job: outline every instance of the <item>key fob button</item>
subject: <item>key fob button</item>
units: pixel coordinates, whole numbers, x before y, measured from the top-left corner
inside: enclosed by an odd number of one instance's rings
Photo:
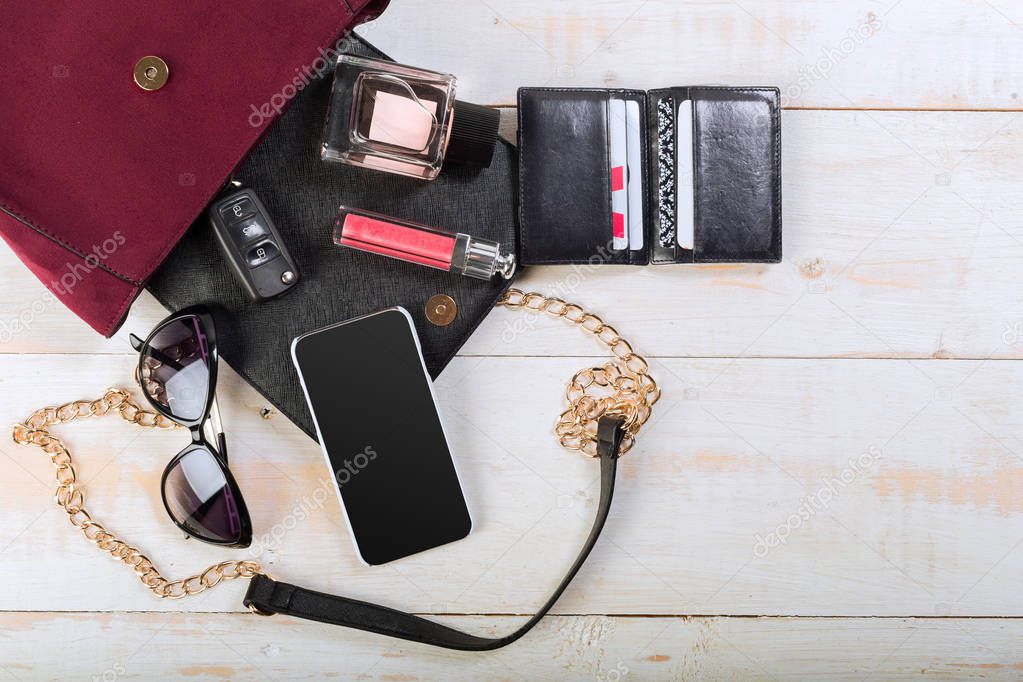
[[[234,239],[239,245],[243,245],[261,238],[264,239],[270,236],[269,230],[263,222],[257,218],[236,223],[230,226],[230,230]]]
[[[221,214],[225,222],[230,225],[243,221],[255,215],[256,211],[253,203],[248,197],[241,197],[236,200],[231,202],[220,209]]]
[[[272,242],[265,242],[255,246],[248,251],[246,255],[247,264],[251,267],[257,267],[277,257],[280,253],[278,247]]]

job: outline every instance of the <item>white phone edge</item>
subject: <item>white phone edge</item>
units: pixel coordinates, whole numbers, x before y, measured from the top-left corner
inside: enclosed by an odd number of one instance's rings
[[[370,564],[364,557],[358,544],[327,450],[320,428],[316,412],[309,395],[302,369],[297,358],[296,351],[298,343],[305,338],[341,326],[359,321],[373,316],[390,312],[400,312],[407,320],[416,346],[424,376],[431,393],[431,397],[437,409],[438,418],[469,518],[469,531],[461,539],[469,536],[475,528],[475,521],[470,502],[466,495],[460,470],[458,464],[450,445],[450,439],[431,379],[423,357],[421,345],[410,313],[403,306],[396,306],[363,315],[299,335],[292,340],[290,351],[310,413],[312,417],[318,440],[349,534],[357,558],[365,566],[371,568],[387,564]],[[409,556],[417,556],[445,546],[441,545]]]

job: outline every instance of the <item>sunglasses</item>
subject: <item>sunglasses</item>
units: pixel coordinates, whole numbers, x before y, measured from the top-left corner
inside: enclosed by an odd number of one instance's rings
[[[135,335],[130,336],[132,347],[141,354],[135,377],[150,404],[157,412],[190,430],[192,442],[169,462],[162,476],[161,489],[164,505],[173,522],[188,535],[212,544],[242,548],[250,545],[252,535],[250,518],[239,488],[228,467],[227,448],[215,395],[217,372],[216,334],[213,317],[206,308],[197,305],[165,318],[144,341]]]

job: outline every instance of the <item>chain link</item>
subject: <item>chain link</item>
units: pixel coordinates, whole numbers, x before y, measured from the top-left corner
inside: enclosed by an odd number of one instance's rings
[[[85,508],[84,492],[78,482],[70,451],[64,442],[49,432],[49,427],[88,417],[101,416],[114,412],[129,422],[146,428],[171,429],[179,425],[159,413],[144,410],[124,389],[111,388],[101,398],[91,401],[75,401],[56,407],[47,407],[36,411],[23,422],[13,426],[13,440],[18,445],[36,445],[49,455],[56,469],[57,486],[56,503],[65,510],[72,525],[80,529],[89,541],[132,569],[144,585],[160,598],[176,599],[200,593],[226,580],[249,578],[265,572],[257,562],[241,560],[225,561],[211,566],[199,573],[180,580],[169,580],[163,576],[147,556],[116,536],[92,518]]]
[[[149,558],[94,520],[85,507],[84,490],[80,487],[70,451],[64,442],[49,431],[50,427],[84,418],[101,416],[114,412],[126,421],[145,428],[172,429],[179,425],[161,414],[143,409],[124,389],[111,388],[99,399],[88,401],[81,400],[38,410],[13,428],[12,438],[16,444],[37,446],[47,453],[56,469],[56,503],[65,510],[72,525],[80,529],[89,541],[132,569],[142,583],[160,598],[176,599],[204,592],[227,580],[247,578],[266,573],[258,562],[244,560],[223,561],[187,578],[172,581],[162,575]],[[591,334],[610,350],[613,358],[601,366],[582,369],[574,375],[566,390],[567,409],[560,415],[555,429],[562,446],[596,458],[596,431],[598,419],[606,415],[621,417],[624,434],[620,454],[628,452],[634,444],[636,435],[651,415],[652,407],[660,397],[660,389],[649,372],[649,365],[615,329],[581,307],[558,298],[509,288],[498,302],[500,306],[542,313],[569,321]]]
[[[578,450],[591,457],[597,457],[597,424],[602,415],[617,416],[623,419],[624,436],[620,452],[624,454],[630,450],[640,429],[648,420],[661,393],[658,385],[649,372],[649,365],[615,329],[600,318],[575,304],[534,292],[525,293],[515,288],[507,290],[498,302],[500,306],[542,313],[571,322],[595,337],[608,348],[614,357],[602,366],[582,369],[574,375],[566,390],[567,409],[560,415],[555,430],[562,447]]]

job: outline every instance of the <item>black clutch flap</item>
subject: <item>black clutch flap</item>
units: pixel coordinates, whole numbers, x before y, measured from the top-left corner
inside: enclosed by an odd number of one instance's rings
[[[288,110],[234,176],[256,192],[270,212],[300,272],[300,282],[283,296],[259,304],[248,300],[220,252],[205,216],[196,222],[149,282],[148,288],[165,307],[175,310],[203,302],[218,311],[218,347],[223,358],[273,405],[315,439],[315,431],[290,354],[291,339],[307,331],[396,305],[406,308],[413,317],[429,372],[436,377],[491,309],[510,282],[497,278],[489,283],[333,245],[332,227],[340,203],[487,238],[517,248],[517,159],[514,147],[500,139],[489,169],[447,169],[432,183],[320,161],[319,145],[331,89],[330,77],[313,81],[298,94]],[[458,311],[452,323],[440,327],[428,320],[425,309],[428,300],[439,293],[452,297]],[[353,34],[349,52],[381,59],[387,57]],[[357,386],[338,386],[338,391],[359,390]]]

